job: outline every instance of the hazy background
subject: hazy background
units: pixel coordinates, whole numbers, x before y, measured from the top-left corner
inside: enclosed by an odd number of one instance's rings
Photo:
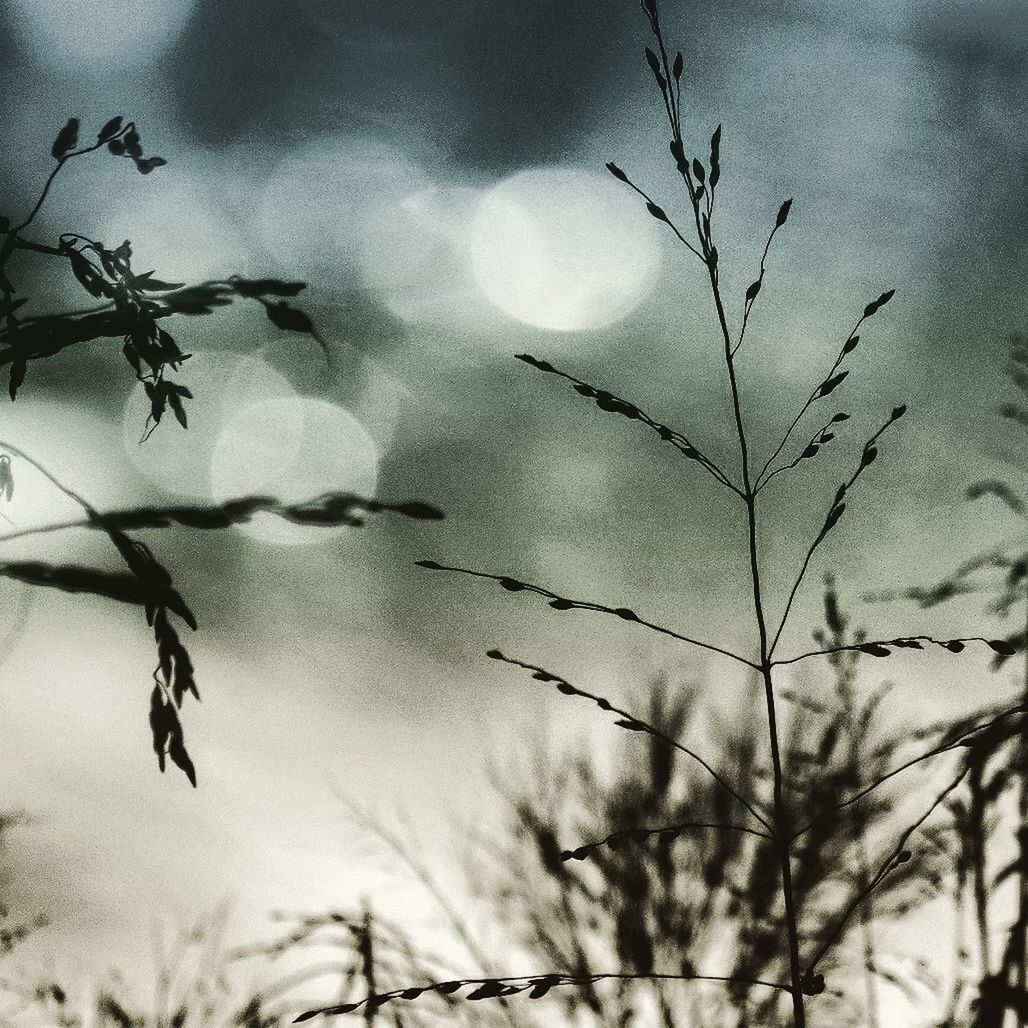
[[[199,354],[187,367],[198,396],[188,434],[168,423],[140,450],[144,408],[115,345],[89,344],[31,371],[16,404],[3,406],[0,437],[28,449],[99,506],[172,496],[219,497],[251,482],[296,498],[337,485],[433,502],[448,513],[441,524],[376,518],[363,530],[300,538],[263,525],[256,533],[163,533],[148,539],[176,575],[202,626],[190,644],[204,701],[182,715],[201,788],[156,772],[146,721],[153,643],[136,612],[85,598],[0,587],[10,633],[0,683],[5,807],[24,807],[37,820],[15,836],[9,897],[18,910],[49,912],[54,925],[32,943],[31,958],[76,970],[129,961],[148,945],[150,924],[180,921],[232,894],[240,933],[254,932],[270,908],[312,909],[369,895],[386,907],[409,901],[343,817],[335,789],[387,811],[400,801],[442,862],[453,814],[478,821],[493,805],[483,768],[549,726],[554,738],[583,733],[596,719],[483,659],[492,645],[622,697],[662,667],[709,677],[712,700],[729,707],[741,684],[730,667],[585,613],[562,615],[484,583],[426,573],[411,563],[425,557],[523,578],[639,612],[707,639],[745,640],[748,623],[739,513],[674,452],[511,358],[525,349],[628,397],[732,462],[731,426],[717,401],[725,386],[700,270],[601,168],[614,158],[673,213],[680,212],[659,104],[642,57],[644,19],[630,0],[503,3],[207,0],[6,0],[0,7],[1,209],[14,216],[39,193],[55,131],[74,114],[87,134],[118,112],[139,122],[145,147],[170,162],[148,178],[103,153],[69,166],[35,228],[40,240],[74,229],[113,244],[131,238],[138,267],[168,279],[268,273],[310,282],[302,301],[330,343],[330,366],[307,339],[278,333],[254,306],[180,324],[180,345]],[[901,401],[912,405],[816,569],[837,568],[847,595],[931,577],[1009,528],[999,513],[963,505],[963,487],[1019,455],[996,417],[1009,334],[1026,328],[1028,28],[1021,1],[667,3],[664,23],[686,56],[688,135],[700,155],[715,124],[725,123],[717,217],[724,278],[737,314],[780,200],[796,197],[788,229],[779,235],[742,359],[748,420],[763,453],[833,357],[866,301],[894,286],[897,299],[866,330],[838,405],[854,414],[834,454],[766,497],[777,509],[764,542],[774,596],[781,600],[803,540],[783,529],[819,521],[839,475],[884,414]],[[973,658],[893,662],[901,716],[985,700],[966,680]],[[63,507],[29,475],[6,513],[18,524],[60,515]],[[82,303],[66,277],[22,265],[47,310]],[[924,628],[923,614],[870,607],[861,618],[887,635]],[[66,534],[15,551],[96,557],[103,548]],[[817,572],[800,611],[817,609]]]

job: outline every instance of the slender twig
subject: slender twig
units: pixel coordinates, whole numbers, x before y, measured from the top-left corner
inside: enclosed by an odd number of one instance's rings
[[[504,576],[443,564],[430,560],[415,561],[415,564],[428,570],[455,573],[497,582],[510,592],[528,592],[542,596],[550,600],[550,606],[558,610],[580,609],[612,615],[625,621],[638,624],[655,632],[703,649],[723,655],[752,668],[759,669],[755,663],[737,654],[713,644],[694,639],[642,618],[629,608],[621,607],[615,608],[589,601],[570,599],[543,587]]]
[[[688,250],[702,262],[706,262],[704,255],[697,250],[685,237],[667,215],[663,208],[656,204],[649,195],[626,176],[623,180],[627,185],[646,201],[648,209],[653,213],[654,209],[660,212],[659,216],[655,214],[656,219],[668,225],[677,238]]]
[[[845,509],[845,497],[864,472],[875,460],[878,452],[875,444],[882,435],[906,413],[906,405],[901,405],[893,409],[889,417],[864,445],[858,466],[847,481],[841,485],[837,491],[827,514],[823,526],[811,544],[791,588],[776,631],[768,649],[768,658],[772,656],[786,626],[793,603],[805,577],[814,553],[837,523]]]
[[[80,149],[72,151],[59,157],[56,164],[45,182],[40,195],[27,217],[18,225],[8,230],[9,238],[14,238],[32,223],[44,204],[55,180],[67,162],[73,159],[95,151],[107,145],[111,139],[119,138],[135,128],[134,123],[129,122],[112,135]]]
[[[730,489],[741,497],[742,493],[723,470],[682,433],[672,429],[651,417],[635,404],[605,390],[600,389],[554,366],[551,362],[538,359],[529,354],[515,354],[516,358],[546,373],[553,374],[572,383],[579,394],[592,399],[604,410],[610,411],[632,420],[638,421],[650,428],[663,440],[670,443],[687,458],[698,462],[722,485]]]
[[[1014,651],[1014,646],[1003,641],[979,636],[974,636],[943,640],[925,635],[896,637],[891,639],[868,641],[806,652],[791,657],[773,661],[773,666],[782,666],[799,662],[813,657],[826,656],[849,651],[860,652],[879,657],[889,656],[892,652],[892,648],[903,649],[922,649],[921,643],[927,643],[954,653],[959,653],[970,643],[983,643],[995,652],[1009,653]]]
[[[234,498],[219,505],[187,505],[163,507],[143,507],[119,509],[94,514],[87,519],[72,518],[19,529],[0,535],[0,544],[21,538],[74,529],[91,529],[128,531],[178,526],[201,530],[219,529],[246,522],[257,513],[270,513],[297,523],[316,524],[342,524],[359,528],[363,523],[357,513],[389,512],[420,520],[434,520],[442,517],[442,513],[432,506],[417,501],[394,503],[370,499],[347,493],[328,493],[289,505],[268,496],[247,496]]]
[[[731,351],[733,358],[742,345],[751,312],[760,292],[766,269],[766,262],[771,244],[776,234],[785,223],[780,217],[769,234],[760,262],[758,278],[754,284],[756,292],[744,302],[744,311],[738,340]],[[708,218],[712,212],[708,209]],[[792,201],[787,201],[790,205]]]
[[[902,833],[896,845],[882,862],[878,870],[863,889],[859,890],[853,899],[840,916],[834,927],[809,961],[807,974],[812,975],[820,961],[835,943],[851,916],[888,875],[909,860],[912,854],[904,848],[909,839],[960,784],[969,772],[970,766],[965,762],[957,776],[937,795],[924,813]]]
[[[810,450],[817,450],[834,436],[828,434],[830,427],[844,420],[848,420],[848,416],[843,414],[837,414],[827,422],[812,435],[808,444],[790,463],[780,466],[770,473],[762,483],[757,491],[762,491],[777,475],[788,472],[797,466],[802,461],[814,455]]]
[[[770,831],[772,825],[735,788],[702,757],[694,751],[658,728],[610,702],[606,698],[575,686],[565,679],[537,665],[506,656],[500,651],[495,649],[488,652],[489,658],[532,672],[535,679],[553,684],[564,695],[575,696],[590,700],[603,710],[624,719],[618,726],[631,730],[644,732],[681,752],[700,765],[724,790],[741,804],[760,823]]]
[[[471,959],[486,973],[495,973],[492,962],[469,928],[466,918],[462,917],[441,885],[398,835],[390,830],[384,823],[359,806],[342,792],[336,790],[335,795],[346,807],[351,817],[374,834],[402,861],[424,888],[443,914],[457,935]],[[504,1017],[513,1027],[517,1028],[518,1023],[506,1004],[503,1004]]]
[[[635,843],[658,836],[666,840],[676,839],[689,829],[705,829],[740,832],[766,839],[773,839],[772,834],[748,826],[722,822],[711,822],[689,820],[657,828],[632,828],[619,830],[597,841],[580,845],[574,849],[561,851],[560,855],[561,861],[584,860],[593,852],[604,847],[615,849],[624,841]]]
[[[829,381],[837,372],[847,354],[852,351],[856,331],[865,319],[865,315],[860,318],[849,332],[845,341],[830,370],[813,390],[796,415],[776,448],[764,464],[757,476],[756,482],[758,491],[766,484],[765,477],[775,461],[787,444],[793,432],[806,412],[819,397],[825,382]]]
[[[410,987],[370,996],[358,1002],[340,1004],[307,1011],[294,1019],[294,1023],[308,1020],[314,1017],[353,1013],[368,1004],[379,1006],[396,999],[412,1000],[427,992],[449,995],[467,986],[477,986],[476,990],[465,998],[499,998],[531,990],[534,994],[529,998],[538,998],[555,987],[591,985],[606,981],[703,981],[752,986],[784,991],[791,991],[788,985],[756,978],[682,973],[637,973],[603,972],[584,975],[553,973],[492,978],[468,978]]]
[[[971,727],[955,738],[923,752],[883,774],[867,785],[838,803],[821,811],[792,834],[791,840],[798,838],[820,821],[835,814],[857,802],[877,789],[896,776],[925,761],[973,743],[974,737],[983,734],[1008,718],[1028,710],[1024,702],[1005,710],[989,720]]]

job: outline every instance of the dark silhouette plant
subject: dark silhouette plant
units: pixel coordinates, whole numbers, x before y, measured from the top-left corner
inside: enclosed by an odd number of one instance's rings
[[[947,804],[951,822],[939,831],[938,844],[949,855],[955,923],[961,927],[967,906],[971,907],[976,928],[977,983],[973,986],[962,973],[968,959],[961,931],[955,932],[956,961],[949,1004],[943,1027],[957,1023],[970,993],[974,1028],[1000,1028],[1007,1010],[1017,1013],[1023,1025],[1028,1019],[1028,716],[1028,502],[1023,481],[1024,467],[1015,457],[1007,475],[976,481],[967,487],[966,498],[972,501],[995,499],[1014,517],[1014,530],[1004,543],[973,555],[937,582],[869,596],[872,601],[910,600],[925,610],[968,595],[987,600],[987,614],[1000,620],[1009,649],[994,656],[993,669],[1006,669],[1015,649],[1023,650],[1022,701],[1016,715],[996,725],[992,747],[974,761],[965,788]],[[1028,351],[1024,337],[1013,337],[1006,374],[1019,397],[1000,406],[1000,414],[1013,428],[1015,453],[1024,452],[1024,429],[1028,427]],[[1006,922],[1007,911],[996,902],[995,891],[1006,882],[1015,882],[1017,901],[1013,919]],[[997,869],[991,855],[1003,851],[1001,840],[1009,827],[1012,845]],[[993,952],[993,940],[998,930],[1004,933],[1001,956]],[[1014,819],[1003,803],[1014,794]]]
[[[565,382],[602,411],[643,425],[735,498],[745,530],[752,626],[747,654],[658,623],[628,607],[568,596],[541,584],[431,560],[418,562],[427,570],[473,576],[514,593],[542,597],[555,612],[587,611],[620,619],[723,657],[758,676],[767,720],[767,745],[771,774],[766,805],[759,788],[748,792],[697,752],[643,719],[536,663],[491,650],[488,656],[553,686],[564,695],[589,701],[613,716],[616,725],[672,747],[698,764],[730,799],[735,818],[712,825],[678,824],[659,826],[668,839],[693,831],[738,833],[767,842],[769,881],[775,881],[774,898],[759,915],[774,923],[767,942],[785,966],[781,978],[768,978],[739,971],[652,966],[639,973],[615,967],[586,973],[559,968],[546,974],[437,982],[374,994],[364,1000],[311,1010],[302,1017],[352,1012],[430,994],[458,994],[473,1000],[523,995],[537,999],[560,985],[589,990],[601,982],[708,980],[724,982],[732,990],[770,989],[772,1011],[781,997],[788,1001],[789,1022],[796,1028],[807,1025],[807,1001],[826,992],[826,972],[837,940],[873,895],[908,870],[914,837],[991,754],[998,724],[1017,717],[1018,707],[977,722],[843,796],[815,808],[790,796],[790,771],[780,719],[779,669],[801,662],[853,653],[882,659],[905,649],[953,654],[980,648],[1007,657],[1017,650],[1014,642],[977,635],[947,639],[928,634],[889,634],[855,641],[826,640],[813,651],[784,652],[779,648],[796,599],[821,548],[846,513],[849,499],[879,456],[882,441],[908,408],[898,403],[860,447],[852,471],[830,496],[798,569],[781,582],[762,560],[758,541],[770,490],[816,459],[850,417],[845,410],[826,408],[850,377],[847,359],[861,341],[858,333],[893,299],[891,288],[864,306],[825,373],[817,378],[780,440],[760,459],[741,401],[739,356],[764,286],[766,266],[775,236],[787,226],[793,201],[782,202],[766,241],[756,277],[746,291],[736,320],[721,281],[722,254],[715,240],[715,200],[722,173],[722,129],[718,126],[701,152],[685,135],[681,97],[683,54],[669,55],[656,0],[641,0],[653,42],[645,56],[658,89],[670,133],[669,147],[684,193],[689,228],[681,228],[673,216],[616,163],[607,164],[610,174],[640,196],[651,216],[668,228],[706,279],[724,366],[738,459],[736,472],[724,457],[703,450],[691,433],[673,428],[629,400],[532,354],[518,354],[518,359],[555,380]],[[869,856],[862,885],[817,938],[804,938],[800,922],[804,848],[829,823],[850,835],[845,824],[880,786],[908,768],[945,754],[957,757],[953,777],[875,859]],[[769,603],[770,583],[782,584],[786,599],[777,612]],[[578,843],[568,848],[573,855],[589,853]]]
[[[524,774],[504,776],[500,787],[508,801],[509,819],[472,863],[484,867],[475,884],[494,900],[501,923],[514,925],[527,952],[580,973],[614,964],[637,973],[659,967],[701,968],[716,959],[732,961],[733,978],[778,980],[786,974],[774,910],[779,889],[773,844],[767,833],[733,820],[732,797],[716,780],[664,740],[699,734],[698,711],[705,691],[701,685],[673,690],[660,678],[647,693],[645,759],[619,761],[610,779],[589,749],[541,761],[527,786]],[[859,919],[842,917],[853,898],[868,893],[868,839],[896,827],[898,798],[876,789],[853,817],[825,818],[802,837],[795,853],[794,882],[799,933],[809,946],[835,939],[821,966],[837,986],[826,992],[832,1025],[875,1023],[875,978],[885,971],[875,955],[875,926],[898,919],[937,895],[944,863],[933,849],[906,862],[861,904]],[[856,687],[858,651],[845,651],[832,658],[835,683],[831,690],[782,691],[789,708],[783,742],[783,772],[792,800],[814,809],[832,806],[898,764],[909,745],[906,730],[882,724],[883,687],[862,699]],[[607,993],[594,989],[563,997],[569,1021],[587,1011],[590,1023],[625,1024],[640,1010],[658,1011],[661,1026],[780,1024],[774,1002],[732,984],[723,996],[684,994],[672,983],[640,981]],[[754,795],[771,776],[766,747],[749,727],[760,712],[755,701],[751,711],[733,710],[731,720],[712,714],[714,763],[746,795]],[[819,645],[857,640],[831,586],[826,593],[826,630],[817,632]],[[571,850],[561,848],[562,837],[595,840]],[[866,989],[856,988],[864,969]]]
[[[62,232],[54,244],[31,235],[37,217],[67,163],[101,151],[130,162],[145,176],[167,163],[161,157],[145,155],[136,124],[118,115],[103,125],[94,138],[82,144],[78,118],[70,118],[50,148],[55,163],[31,209],[19,221],[0,214],[0,366],[9,366],[9,393],[13,401],[23,386],[30,363],[55,358],[67,348],[98,340],[121,340],[122,353],[134,377],[143,384],[149,401],[143,432],[144,441],[169,410],[182,428],[187,428],[190,390],[171,377],[189,357],[168,329],[180,319],[208,315],[242,297],[259,303],[277,328],[310,335],[325,348],[309,316],[289,303],[306,285],[272,278],[252,279],[235,276],[188,285],[160,280],[153,271],[136,272],[129,240],[111,247],[83,232]],[[361,526],[367,513],[386,511],[417,519],[442,517],[437,508],[418,502],[391,504],[335,491],[287,505],[270,496],[246,496],[213,506],[146,507],[103,513],[17,444],[0,439],[0,500],[11,500],[18,483],[17,461],[33,467],[58,491],[81,508],[81,517],[5,533],[0,541],[79,527],[106,534],[123,566],[119,571],[37,561],[0,561],[0,576],[39,586],[92,594],[140,607],[154,633],[159,661],[153,675],[149,717],[154,749],[162,772],[168,758],[196,785],[195,767],[186,747],[178,711],[187,695],[199,699],[193,664],[180,632],[182,624],[195,631],[197,620],[175,586],[171,574],[145,543],[127,533],[156,528],[220,529],[245,522],[262,512],[300,524]],[[82,309],[52,314],[30,296],[19,294],[13,269],[17,257],[62,261],[94,303]]]

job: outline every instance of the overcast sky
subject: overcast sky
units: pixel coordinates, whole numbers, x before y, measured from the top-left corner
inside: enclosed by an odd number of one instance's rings
[[[698,267],[602,168],[614,159],[673,213],[681,213],[659,104],[642,56],[645,22],[631,0],[361,2],[357,0],[8,0],[0,6],[1,210],[12,216],[31,203],[50,168],[49,144],[71,114],[92,132],[115,113],[137,120],[147,149],[170,162],[146,178],[104,153],[72,164],[35,226],[41,240],[71,229],[113,244],[131,238],[138,268],[183,281],[240,273],[307,280],[300,302],[323,330],[330,362],[305,338],[278,333],[255,305],[180,325],[196,402],[189,432],[167,424],[139,448],[145,408],[117,348],[90,343],[31,371],[16,404],[3,406],[0,437],[29,450],[97,505],[227,496],[253,485],[296,499],[337,485],[438,504],[447,520],[423,524],[380,516],[362,530],[309,535],[271,526],[206,535],[184,531],[148,536],[201,621],[190,644],[204,701],[182,713],[201,788],[156,771],[146,721],[153,645],[138,613],[93,599],[0,587],[12,633],[0,679],[5,807],[24,807],[37,821],[12,839],[11,899],[53,917],[31,954],[73,969],[126,960],[147,944],[151,922],[180,920],[233,895],[240,924],[254,928],[269,908],[307,908],[376,893],[377,868],[346,823],[335,789],[387,810],[400,798],[442,853],[453,811],[477,819],[491,805],[483,768],[555,718],[562,737],[592,722],[483,658],[493,645],[624,696],[661,668],[709,675],[717,701],[730,704],[736,683],[721,664],[585,613],[563,615],[482,582],[429,574],[411,565],[422,557],[513,575],[743,646],[749,630],[739,512],[690,466],[631,424],[611,418],[512,358],[525,349],[626,396],[733,462],[714,323]],[[763,453],[834,356],[866,301],[894,286],[897,298],[863,333],[841,404],[854,415],[835,453],[773,494],[765,543],[772,597],[781,602],[805,538],[865,437],[896,403],[912,406],[817,570],[837,569],[849,594],[929,578],[1010,529],[999,511],[967,508],[963,488],[1021,456],[994,412],[1004,395],[1003,359],[1011,333],[1025,330],[1028,208],[1027,35],[1022,0],[664,2],[666,31],[684,51],[687,135],[701,155],[714,125],[725,124],[717,224],[724,280],[736,319],[777,208],[794,196],[741,357],[748,422]],[[953,668],[896,664],[902,704],[959,706]],[[19,525],[62,514],[61,502],[29,474],[6,513]],[[41,312],[79,303],[74,284],[26,265]],[[66,534],[10,550],[82,560],[103,554],[93,541]],[[918,613],[870,608],[860,616],[889,635],[926,626]],[[817,608],[816,576],[799,613]]]

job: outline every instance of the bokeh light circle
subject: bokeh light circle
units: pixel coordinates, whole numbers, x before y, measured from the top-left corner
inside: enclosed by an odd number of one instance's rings
[[[630,313],[656,285],[662,245],[655,222],[627,191],[597,173],[565,168],[534,168],[501,181],[482,197],[471,227],[470,252],[473,276],[486,297],[508,316],[533,326],[558,331],[592,330],[616,322]]]
[[[214,498],[219,501],[247,495],[268,495],[286,503],[307,501],[329,492],[345,492],[373,498],[378,478],[378,454],[370,434],[353,414],[336,405],[320,399],[296,398],[264,400],[247,407],[224,426],[211,457],[210,476]],[[283,545],[316,544],[348,527],[305,527],[262,512],[241,529],[262,542]]]
[[[474,324],[482,321],[482,308],[490,312],[472,276],[468,252],[470,226],[481,195],[480,191],[466,187],[442,187],[434,185],[402,197],[393,204],[370,213],[365,223],[361,251],[361,267],[364,283],[391,313],[408,324]]]
[[[53,0],[9,0],[8,16],[27,54],[38,63],[54,65],[71,70],[110,73],[145,66],[172,47],[184,29],[197,0],[72,0],[68,2]]]
[[[198,351],[181,364],[179,372],[168,372],[169,378],[188,387],[194,398],[185,402],[189,428],[183,431],[169,410],[158,427],[144,442],[140,442],[150,405],[141,383],[132,389],[125,406],[122,427],[124,449],[139,473],[166,491],[196,499],[209,500],[211,495],[209,470],[216,446],[224,428],[236,415],[259,401],[296,397],[288,380],[257,357],[214,351]]]
[[[359,273],[357,256],[364,222],[370,212],[390,206],[411,192],[425,187],[426,179],[421,169],[400,151],[376,139],[343,136],[316,140],[301,151],[288,154],[273,168],[260,189],[256,213],[262,243],[281,265],[318,280],[323,287],[335,283],[354,286]]]

